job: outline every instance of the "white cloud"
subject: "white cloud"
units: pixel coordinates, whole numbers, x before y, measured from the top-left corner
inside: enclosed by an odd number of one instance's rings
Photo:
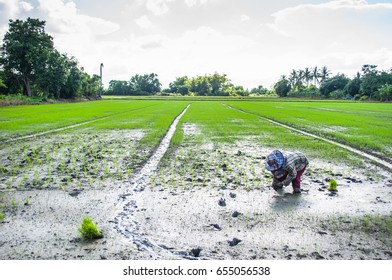
[[[272,20],[268,25],[264,22],[269,17],[257,17],[256,9],[265,10],[268,1],[254,1],[252,6],[239,4],[242,1],[233,1],[230,9],[222,9],[227,3],[222,0],[135,0],[127,4],[124,14],[117,5],[102,4],[101,11],[94,9],[94,13],[99,12],[121,23],[121,31],[120,24],[91,15],[89,10],[82,12],[78,9],[77,0],[0,0],[0,35],[5,32],[9,18],[23,18],[33,15],[47,22],[46,31],[53,36],[56,48],[60,51],[76,57],[89,74],[99,73],[100,62],[104,63],[104,82],[106,86],[111,79],[128,79],[135,74],[141,74],[155,72],[165,86],[179,76],[185,75],[192,76],[210,74],[215,72],[226,73],[233,83],[251,87],[261,84],[269,88],[283,74],[287,74],[293,69],[325,65],[335,73],[341,72],[351,76],[361,69],[362,64],[376,64],[381,69],[390,69],[392,61],[392,3],[371,4],[365,1],[343,0],[325,2],[320,4],[303,4],[285,8],[272,14]],[[198,7],[214,2],[207,13],[216,15],[213,21],[209,21],[205,10]],[[172,10],[179,13],[183,12],[182,16],[192,13],[188,20],[184,21],[182,17],[166,16]],[[27,4],[39,2],[33,6]],[[251,18],[252,25],[247,24]]]
[[[251,18],[247,15],[246,14],[242,14],[240,17],[240,21],[243,22],[251,20],[249,19]]]
[[[144,29],[151,29],[155,27],[155,26],[146,15],[143,15],[135,20],[136,24],[140,27]]]
[[[164,15],[170,11],[169,3],[174,2],[180,1],[184,1],[185,5],[190,8],[195,6],[202,5],[206,4],[207,2],[212,0],[147,0],[146,4],[146,8],[155,15],[158,16]]]
[[[243,54],[247,55],[248,51],[255,46],[253,40],[240,35],[229,35],[221,33],[210,27],[206,26],[202,26],[194,30],[185,31],[182,36],[174,40],[166,40],[162,42],[163,48],[156,52],[156,59],[160,60],[165,59],[159,72],[162,82],[166,85],[176,77],[185,75],[192,76],[208,74],[212,74],[216,71],[228,74],[230,78],[238,78],[238,74],[245,76],[243,73],[249,71],[249,60],[244,58]],[[170,69],[167,65],[171,65]]]
[[[380,68],[387,68],[391,61],[390,56],[392,49],[392,29],[388,28],[388,24],[392,24],[392,3],[386,3],[370,4],[366,1],[360,0],[338,0],[320,4],[306,4],[284,9],[272,14],[274,22],[268,26],[277,34],[286,38],[284,43],[287,47],[279,46],[276,51],[288,55],[287,59],[296,65],[300,65],[299,56],[308,66],[310,61],[324,65],[328,65],[334,72],[338,69],[350,69],[349,73],[360,70],[359,64],[371,63],[378,64]]]
[[[329,68],[333,70],[333,74],[337,74],[338,72],[347,74],[349,76],[353,76],[357,72],[359,72],[364,64],[371,64],[378,65],[380,70],[387,70],[391,68],[392,62],[392,49],[388,49],[383,47],[382,48],[367,52],[366,51],[348,52],[334,52],[328,53],[324,55],[320,58],[320,65],[329,65]]]
[[[32,6],[33,5],[27,2],[22,1],[19,3],[23,10],[27,12],[28,12],[34,9],[34,7]]]
[[[7,31],[8,29],[8,20],[10,19],[14,19],[18,17],[20,13],[20,8],[21,8],[20,4],[18,0],[0,0],[0,39],[2,39]]]
[[[95,35],[102,35],[109,34],[118,30],[120,25],[103,19],[80,14],[76,8],[76,4],[72,1],[64,3],[63,0],[39,0],[40,6],[39,5],[40,10],[48,14],[48,25],[60,33],[79,34],[83,33],[88,36]]]
[[[200,5],[205,4],[209,1],[207,0],[185,0],[185,4],[189,7],[193,7],[197,5]]]
[[[168,3],[175,1],[173,0],[148,0],[146,4],[146,8],[154,14],[154,15],[159,16],[165,14],[169,11],[169,8]]]
[[[107,42],[102,42],[99,36],[111,34],[121,27],[116,23],[96,17],[83,14],[77,9],[75,2],[71,1],[53,0],[39,0],[39,6],[36,8],[41,15],[40,17],[46,21],[46,29],[49,34],[53,36],[54,40],[55,46],[60,52],[66,53],[70,56],[74,56],[80,62],[80,66],[83,66],[86,72],[92,74],[99,73],[99,66],[101,62],[106,66],[104,59],[107,55],[105,52],[116,55],[122,54],[127,52],[118,52],[113,45],[109,48]],[[116,44],[118,47],[120,44]]]
[[[20,8],[19,1],[17,0],[0,0],[0,8],[1,6],[0,14],[2,18],[7,20],[11,18],[13,18],[19,14]]]
[[[296,38],[299,36],[302,38],[328,38],[334,36],[338,36],[347,38],[347,35],[356,36],[359,28],[367,26],[373,27],[374,23],[367,21],[368,17],[374,16],[375,19],[378,14],[388,13],[392,15],[392,3],[369,4],[363,0],[338,0],[320,4],[306,4],[284,9],[272,14],[275,20],[269,27],[281,34]]]
[[[102,42],[98,46],[81,56],[81,64],[92,65],[91,69],[87,67],[85,71],[97,71],[99,63],[98,58],[102,58],[105,65],[104,80],[106,83],[112,79],[120,79],[127,80],[134,75],[154,72],[157,73],[162,84],[166,86],[177,77],[185,75],[192,76],[208,74],[213,74],[216,70],[220,73],[226,73],[234,80],[238,83],[241,83],[241,76],[252,71],[249,66],[249,59],[241,55],[254,46],[254,42],[243,36],[236,36],[223,34],[210,27],[206,26],[184,32],[178,39],[163,35],[137,36],[133,35],[121,41]]]

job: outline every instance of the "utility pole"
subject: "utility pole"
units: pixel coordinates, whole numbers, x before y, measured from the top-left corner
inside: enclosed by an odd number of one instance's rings
[[[102,95],[102,69],[104,66],[102,62],[100,65],[100,95]]]

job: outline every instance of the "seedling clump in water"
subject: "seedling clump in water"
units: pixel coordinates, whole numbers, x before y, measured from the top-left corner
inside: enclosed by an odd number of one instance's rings
[[[328,189],[329,191],[333,191],[336,192],[337,190],[337,184],[336,180],[332,179],[329,181],[329,185]]]
[[[84,217],[80,228],[78,229],[79,231],[82,235],[84,239],[91,240],[101,238],[103,237],[102,233],[100,232],[98,228],[94,223],[91,218],[87,217]]]

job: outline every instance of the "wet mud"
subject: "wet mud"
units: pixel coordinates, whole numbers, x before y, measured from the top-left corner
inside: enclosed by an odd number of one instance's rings
[[[278,192],[268,187],[271,179],[262,167],[263,157],[269,151],[249,142],[240,142],[229,145],[182,146],[171,155],[172,160],[164,162],[161,168],[161,174],[152,179],[144,191],[132,195],[138,209],[132,213],[133,221],[138,221],[138,234],[152,244],[157,258],[192,258],[193,248],[201,248],[198,259],[391,259],[391,240],[390,231],[381,232],[363,227],[363,217],[367,215],[377,215],[390,217],[392,202],[392,190],[388,173],[369,167],[369,170],[352,170],[347,166],[337,166],[314,159],[303,178],[301,195],[293,195],[291,185]],[[328,181],[332,178],[338,181],[338,192],[328,191]]]
[[[39,138],[34,138],[22,143],[17,142],[9,144],[0,150],[1,165],[0,194],[0,210],[4,216],[4,220],[0,222],[0,259],[138,259],[141,254],[137,249],[121,241],[120,237],[114,233],[110,221],[114,214],[117,201],[122,189],[145,162],[152,150],[138,147],[144,132],[140,130],[131,130],[111,131],[96,133],[90,129],[82,129],[77,134],[69,133],[61,133]],[[84,241],[78,231],[84,216],[90,216],[103,233],[104,238],[91,242]]]
[[[264,168],[263,161],[270,150],[251,139],[229,144],[208,143],[202,144],[194,143],[187,138],[181,146],[167,150],[170,142],[170,131],[153,156],[149,157],[152,151],[137,148],[143,131],[115,131],[99,136],[86,129],[85,134],[56,136],[36,139],[23,148],[17,145],[1,150],[3,176],[0,183],[0,202],[5,219],[0,222],[0,259],[374,259],[392,259],[391,217],[392,205],[392,181],[389,173],[371,164],[362,169],[312,158],[302,180],[302,195],[293,195],[291,185],[278,192],[270,188],[271,176]],[[83,216],[90,216],[102,231],[104,238],[93,241],[84,241],[78,232]],[[184,135],[191,138],[201,131],[192,123],[176,129],[184,129]],[[327,189],[332,178],[338,182],[337,193]],[[97,145],[93,154],[87,148]],[[133,157],[132,151],[142,151]],[[68,168],[57,168],[63,164]]]

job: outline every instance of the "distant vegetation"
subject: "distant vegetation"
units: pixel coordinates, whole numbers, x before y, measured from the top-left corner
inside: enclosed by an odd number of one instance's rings
[[[363,65],[360,74],[359,71],[352,80],[343,74],[338,74],[332,77],[330,70],[325,66],[320,69],[316,67],[312,68],[306,68],[303,70],[293,70],[288,77],[283,75],[274,87],[276,94],[281,97],[311,97],[342,99],[369,100],[392,101],[392,69],[387,72],[383,70],[379,71],[376,65],[368,65]]]
[[[136,74],[127,81],[117,80],[111,80],[106,91],[101,87],[100,76],[87,74],[75,58],[59,53],[54,47],[52,37],[45,32],[45,21],[29,18],[25,20],[10,20],[8,30],[3,39],[3,43],[0,49],[0,100],[4,105],[10,100],[18,99],[21,103],[30,102],[36,102],[35,98],[39,97],[39,100],[56,99],[98,98],[102,93],[108,95],[160,95],[215,96],[268,96],[291,97],[322,98],[366,100],[392,101],[392,69],[388,71],[378,70],[376,65],[363,65],[361,72],[351,79],[344,74],[339,73],[331,77],[331,71],[325,66],[320,68],[316,67],[297,70],[292,70],[288,76],[284,75],[277,81],[272,89],[267,89],[261,85],[252,89],[247,89],[240,85],[233,85],[226,74],[214,74],[188,78],[187,76],[178,77],[163,89],[157,74]]]
[[[73,57],[69,57],[65,54],[59,53],[54,47],[53,38],[45,32],[45,21],[29,18],[26,20],[9,20],[9,28],[3,39],[3,43],[0,49],[0,95],[17,95],[22,100],[19,96],[36,97],[43,97],[40,99],[73,99],[83,97],[90,98],[94,98],[99,95],[101,91],[100,84],[100,77],[96,75],[91,76],[82,70],[84,69],[78,66],[78,61]],[[4,96],[0,99],[6,99]]]
[[[111,95],[142,95],[140,94],[149,95],[160,93],[162,95],[174,95],[201,96],[249,96],[250,94],[257,95],[275,95],[273,91],[269,91],[261,86],[250,91],[241,86],[236,86],[230,82],[226,74],[221,75],[215,72],[213,75],[197,76],[198,77],[189,78],[186,76],[176,78],[176,80],[170,83],[168,88],[161,90],[159,81],[156,74],[153,74],[141,76],[137,75],[131,78],[130,82],[124,81],[111,81],[106,94]],[[153,76],[156,79],[152,79]]]

